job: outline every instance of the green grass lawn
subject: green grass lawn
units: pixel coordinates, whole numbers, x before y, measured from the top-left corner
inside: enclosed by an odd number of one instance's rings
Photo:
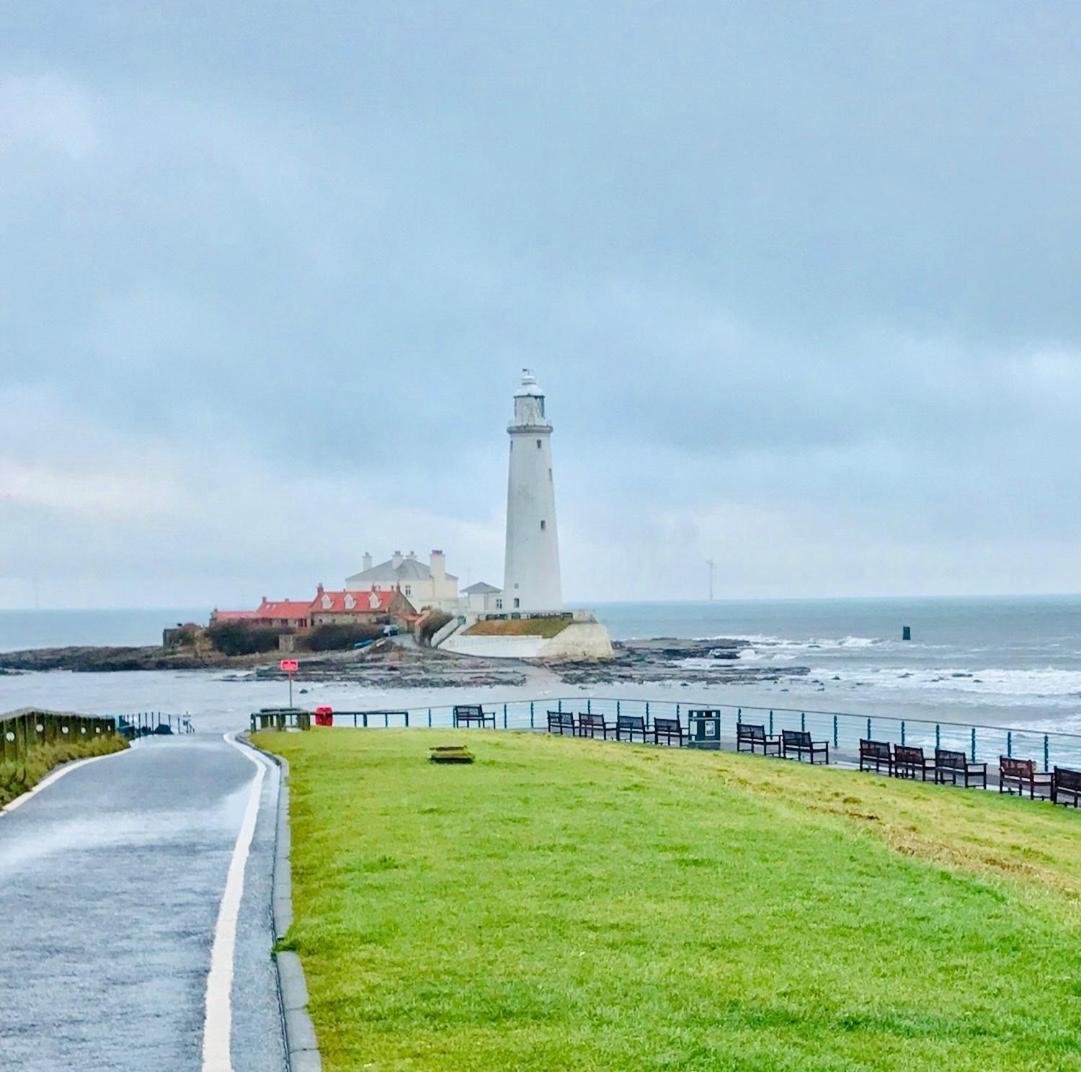
[[[85,741],[77,738],[33,746],[24,757],[17,761],[0,762],[0,806],[4,806],[33,787],[52,770],[62,764],[83,758],[120,751],[129,746],[123,737],[113,734],[88,737]]]
[[[572,623],[570,618],[524,618],[522,619],[484,619],[478,621],[464,631],[462,635],[469,636],[485,635],[496,636],[537,636],[549,639],[558,635]]]
[[[764,759],[492,732],[323,730],[305,734],[261,734],[257,742],[287,756],[291,762],[295,923],[285,943],[301,952],[311,994],[311,1010],[328,1072],[363,1070],[845,1070],[1075,1070],[1081,1067],[1081,817],[1047,805]],[[465,740],[478,758],[471,767],[428,764],[427,747]]]

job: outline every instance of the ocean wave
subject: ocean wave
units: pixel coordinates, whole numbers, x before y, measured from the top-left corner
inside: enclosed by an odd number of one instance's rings
[[[744,635],[729,638],[746,642],[748,646],[739,651],[741,661],[751,663],[786,662],[816,656],[850,653],[882,648],[892,643],[882,638],[850,635],[834,638],[811,638],[803,640],[764,635]]]
[[[1007,697],[1012,701],[1028,699],[1034,701],[1061,698],[1081,698],[1081,671],[1052,668],[985,668],[981,669],[904,667],[854,668],[819,667],[812,670],[812,675],[825,679],[892,690],[921,691],[930,689],[978,696],[984,698],[995,696]]]

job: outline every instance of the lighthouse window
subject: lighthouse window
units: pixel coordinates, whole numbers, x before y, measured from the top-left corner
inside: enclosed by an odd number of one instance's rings
[[[516,597],[514,599],[514,607],[519,609],[520,605],[520,599]]]
[[[540,522],[540,528],[542,531],[546,530],[546,520],[542,519]]]
[[[539,450],[542,446],[542,441],[539,439],[536,440],[536,445]]]

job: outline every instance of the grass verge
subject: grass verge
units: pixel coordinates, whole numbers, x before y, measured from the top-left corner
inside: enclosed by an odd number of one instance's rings
[[[462,634],[468,636],[537,636],[549,639],[561,633],[571,624],[571,620],[566,618],[529,618],[527,619],[485,619],[477,621]]]
[[[1076,814],[1014,799],[752,758],[507,733],[334,730],[257,738],[291,761],[295,923],[286,941],[303,959],[312,999],[310,1007],[328,1070],[634,1069],[727,1070],[1071,1070],[1081,1066],[1081,822]],[[478,759],[471,767],[427,764],[428,746],[466,740]]]
[[[118,735],[106,734],[83,741],[78,740],[41,744],[31,748],[25,760],[0,762],[0,807],[31,789],[55,767],[74,760],[121,751],[129,746],[126,740]]]

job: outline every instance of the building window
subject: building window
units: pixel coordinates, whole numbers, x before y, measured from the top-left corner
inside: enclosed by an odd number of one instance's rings
[[[540,522],[540,529],[543,531],[547,530],[546,529],[546,520],[542,519]]]
[[[406,585],[404,589],[404,593],[407,597],[411,595],[411,586],[407,585]]]
[[[536,447],[541,450],[542,444],[542,440],[537,438],[536,443]]]
[[[497,598],[495,601],[495,608],[498,610],[502,610],[503,606],[503,602],[501,598]]]
[[[552,472],[552,468],[548,468],[548,477],[550,481],[553,479]]]
[[[520,599],[517,597],[515,597],[513,603],[515,608],[519,608],[520,606]]]

